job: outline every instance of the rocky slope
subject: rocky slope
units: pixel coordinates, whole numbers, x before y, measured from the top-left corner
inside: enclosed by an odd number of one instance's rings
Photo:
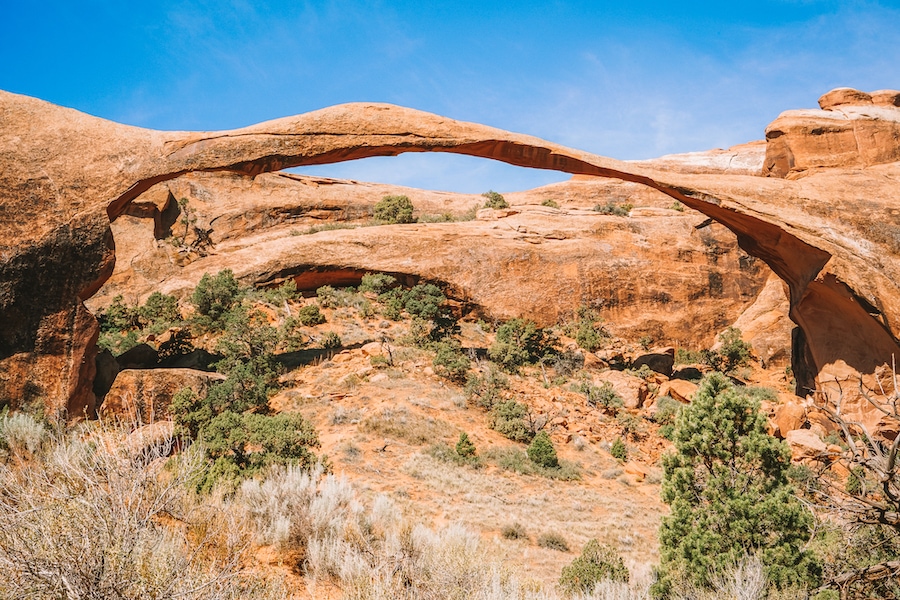
[[[900,120],[895,91],[866,94],[845,90],[825,94],[819,111],[786,112],[768,128],[763,176],[730,172],[727,167],[696,169],[688,159],[645,164],[617,161],[566,148],[542,140],[389,105],[353,103],[227,132],[203,133],[150,131],[116,124],[27,97],[0,92],[0,228],[0,401],[14,405],[43,401],[49,410],[67,409],[70,415],[92,413],[96,324],[83,305],[112,274],[116,256],[110,222],[129,214],[155,214],[150,206],[132,204],[155,185],[192,172],[232,172],[250,176],[291,167],[414,151],[454,152],[495,159],[516,165],[613,178],[647,187],[700,212],[731,230],[746,253],[765,262],[787,285],[791,318],[801,329],[794,337],[793,361],[799,386],[813,387],[835,364],[868,375],[898,352],[896,322],[900,316],[898,206],[900,199],[897,124]],[[551,256],[553,269],[563,265],[567,239],[557,239],[554,230],[566,231],[563,221],[523,210],[511,220],[477,221],[483,231],[493,231],[511,257],[537,247]],[[663,230],[689,232],[689,217],[674,216],[672,227],[647,224],[620,233],[602,226],[597,248],[610,253],[624,241],[636,247],[658,235],[671,245]],[[260,243],[235,259],[248,265],[243,275],[261,280],[298,274],[274,270],[285,263],[277,248]],[[330,232],[337,246],[325,244],[308,251],[317,255],[350,249],[351,234]],[[398,244],[415,244],[417,236],[396,232]],[[168,218],[162,204],[156,233],[161,234]],[[475,303],[488,307],[494,302],[487,293]],[[433,278],[450,282],[435,263]],[[593,287],[566,290],[591,296]],[[203,269],[198,263],[183,272],[196,275]],[[462,281],[463,295],[476,288]],[[466,249],[474,244],[464,240],[456,248]],[[372,239],[373,248],[388,240]],[[453,247],[449,237],[437,240]]]

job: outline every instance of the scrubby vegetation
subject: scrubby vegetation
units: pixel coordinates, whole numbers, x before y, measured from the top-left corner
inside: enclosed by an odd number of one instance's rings
[[[526,319],[473,323],[437,282],[407,283],[385,273],[365,273],[357,288],[325,285],[304,297],[293,282],[260,290],[246,288],[228,270],[204,276],[194,291],[180,299],[155,292],[140,306],[118,297],[99,315],[102,344],[117,354],[140,342],[155,346],[160,363],[198,350],[224,379],[212,381],[202,392],[187,388],[175,394],[170,406],[175,429],[163,456],[150,444],[132,468],[151,469],[154,479],[176,482],[177,505],[196,515],[220,514],[197,526],[213,532],[227,514],[238,541],[220,543],[190,534],[194,523],[168,531],[184,512],[170,512],[151,524],[175,543],[158,556],[184,569],[191,582],[209,581],[210,597],[280,597],[279,585],[246,568],[253,545],[269,544],[315,595],[319,585],[344,598],[555,598],[708,599],[723,597],[827,600],[839,584],[856,600],[900,596],[889,574],[900,569],[900,540],[895,527],[877,516],[896,512],[882,484],[896,475],[880,467],[891,453],[850,426],[825,441],[846,451],[865,447],[847,465],[847,475],[790,464],[784,444],[767,435],[758,406],[779,399],[772,388],[733,385],[719,370],[738,383],[750,372],[751,349],[735,328],[723,331],[714,350],[676,351],[676,363],[687,363],[694,382],[706,377],[688,405],[661,394],[668,377],[631,363],[655,338],[630,343],[614,336],[596,309],[584,305],[566,322],[545,329]],[[659,531],[661,561],[650,577],[650,564],[631,572],[635,543],[625,524],[619,537],[543,525],[512,512],[489,528],[496,541],[558,557],[555,586],[522,579],[491,545],[460,526],[431,530],[407,520],[385,496],[359,498],[347,482],[327,474],[332,462],[359,470],[399,469],[415,480],[493,478],[490,492],[461,487],[466,502],[485,501],[503,481],[558,486],[576,495],[587,484],[621,490],[662,483],[663,499],[672,506]],[[19,478],[17,495],[0,490],[11,523],[32,523],[17,511],[25,484],[21,468],[40,469],[54,452],[77,453],[73,444],[115,438],[125,452],[124,434],[95,424],[68,434],[18,413],[0,418],[0,463]],[[165,568],[153,566],[140,542],[123,550],[145,567],[107,566],[142,591],[122,598],[176,593]],[[350,435],[323,455],[316,427],[337,427],[322,438]],[[3,563],[16,585],[35,586],[20,566]],[[0,544],[32,539],[14,527],[14,534],[0,534]],[[569,566],[569,548],[596,536]],[[601,371],[611,368],[623,371],[608,383]],[[412,454],[409,465],[392,464],[393,457]],[[288,386],[303,379],[308,396]],[[642,389],[635,398],[621,378]],[[183,460],[191,463],[190,476],[181,476]],[[408,502],[407,490],[397,487],[396,496]],[[866,519],[852,528],[849,515]]]
[[[374,206],[374,219],[378,222],[384,224],[402,224],[415,222],[413,216],[414,208],[412,203],[408,197],[404,195],[398,195],[396,196],[386,196]]]
[[[482,195],[486,200],[483,208],[500,209],[508,208],[509,204],[502,195],[492,190],[489,191],[482,194]]]
[[[633,205],[629,203],[620,203],[610,200],[603,204],[599,204],[594,207],[594,210],[600,214],[617,216],[622,217],[626,217],[633,208]]]
[[[682,410],[676,421],[674,436],[676,452],[664,458],[663,500],[672,506],[672,514],[663,518],[660,531],[662,576],[656,587],[665,596],[680,580],[703,588],[711,585],[711,578],[723,574],[750,554],[755,555],[764,566],[768,580],[776,587],[802,586],[815,587],[820,582],[821,564],[805,546],[810,539],[813,516],[795,496],[786,476],[790,461],[787,445],[766,434],[765,418],[759,413],[758,403],[738,393],[724,376],[715,374],[705,379],[690,405]]]

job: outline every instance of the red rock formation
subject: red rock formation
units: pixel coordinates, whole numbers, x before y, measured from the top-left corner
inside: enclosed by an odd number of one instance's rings
[[[900,110],[895,106],[839,106],[839,119],[833,110],[781,116],[768,130],[766,168],[769,175],[805,171],[801,180],[663,171],[571,150],[539,139],[384,104],[342,105],[228,132],[205,133],[159,132],[119,125],[27,97],[0,92],[0,365],[0,402],[21,404],[23,388],[52,376],[68,383],[65,398],[46,387],[37,391],[52,408],[91,409],[90,370],[79,361],[91,353],[91,336],[77,335],[79,302],[93,294],[111,273],[113,254],[108,222],[126,214],[130,203],[155,184],[192,171],[232,171],[251,175],[292,167],[419,151],[451,152],[495,159],[515,165],[621,179],[654,188],[730,228],[748,253],[764,260],[788,285],[792,318],[802,328],[813,372],[840,359],[861,372],[868,372],[900,352],[893,333],[900,316],[900,275],[895,258],[899,245],[892,212],[898,204]]]

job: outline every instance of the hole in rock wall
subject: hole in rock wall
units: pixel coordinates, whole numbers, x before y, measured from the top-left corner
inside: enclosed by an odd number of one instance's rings
[[[369,181],[428,190],[447,191],[461,193],[481,193],[491,190],[503,192],[526,190],[569,179],[571,175],[562,172],[518,167],[488,159],[437,152],[409,152],[393,157],[375,157],[359,159],[342,163],[288,169],[287,172],[359,181]]]

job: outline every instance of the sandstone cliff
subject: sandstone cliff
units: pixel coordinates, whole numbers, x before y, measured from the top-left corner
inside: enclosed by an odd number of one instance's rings
[[[783,115],[768,129],[764,177],[713,169],[703,174],[669,165],[627,163],[589,154],[530,137],[384,104],[348,104],[226,132],[204,133],[152,131],[120,125],[24,96],[0,92],[0,302],[0,401],[16,404],[43,400],[50,410],[67,409],[70,414],[91,413],[96,324],[82,306],[112,274],[116,252],[109,223],[141,207],[128,207],[154,185],[191,172],[232,172],[250,176],[291,167],[418,151],[453,152],[494,159],[517,165],[618,179],[653,188],[731,229],[744,251],[764,261],[788,286],[791,318],[802,332],[795,336],[794,363],[806,365],[798,383],[813,386],[812,376],[839,361],[862,373],[871,373],[898,352],[896,323],[900,316],[898,206],[900,200],[897,125],[900,115],[893,91],[867,95],[842,91],[839,104],[824,97],[822,110]]]

